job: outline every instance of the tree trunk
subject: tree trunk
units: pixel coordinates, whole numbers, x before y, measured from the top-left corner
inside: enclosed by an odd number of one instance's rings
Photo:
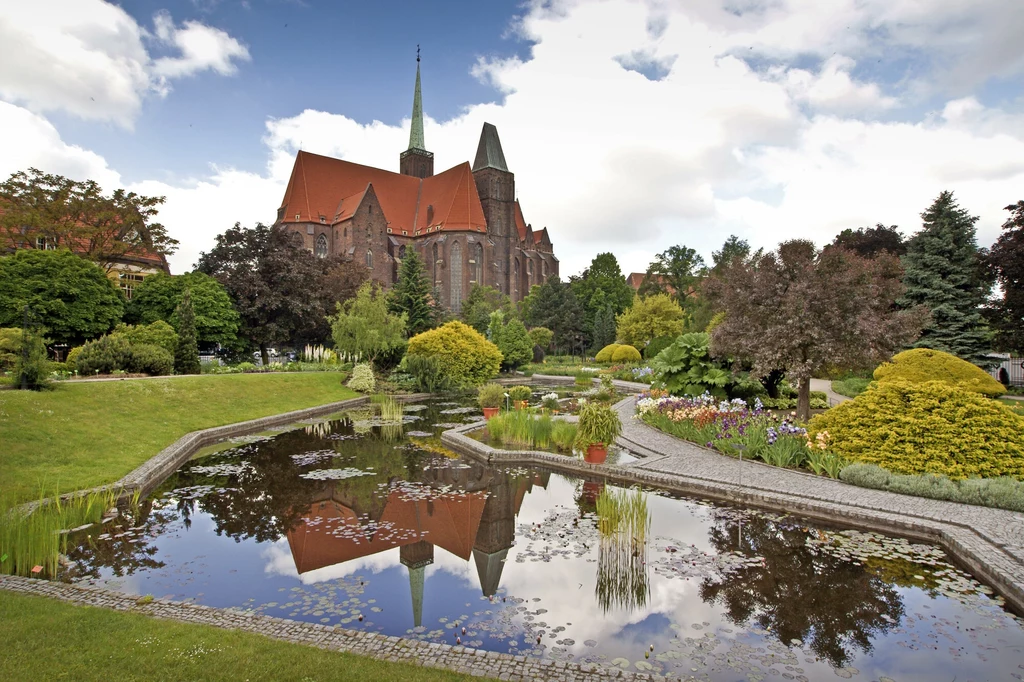
[[[268,349],[266,343],[260,343],[259,347],[263,366],[266,367],[270,364]]]
[[[800,377],[798,386],[797,419],[805,422],[810,419],[810,377]]]

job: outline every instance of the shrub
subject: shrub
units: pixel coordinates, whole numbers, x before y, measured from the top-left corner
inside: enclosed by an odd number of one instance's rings
[[[616,339],[635,347],[644,347],[654,338],[667,335],[677,335],[683,332],[684,312],[678,303],[668,294],[657,294],[644,298],[636,297],[632,306],[616,317]]]
[[[69,371],[77,371],[77,359],[82,350],[83,346],[78,346],[71,349],[68,353],[65,359],[65,363]]]
[[[539,346],[545,351],[549,348],[553,337],[553,331],[545,327],[534,327],[528,330],[528,333],[534,345]]]
[[[0,372],[12,370],[22,349],[22,341],[23,333],[20,328],[0,328]]]
[[[622,426],[618,413],[609,405],[594,401],[588,401],[580,407],[575,446],[584,449],[593,444],[609,445],[621,434]]]
[[[953,479],[1008,476],[1024,478],[1024,417],[1018,416],[1008,407],[972,391],[954,387],[939,381],[919,383],[888,381],[876,384],[858,397],[813,418],[808,426],[811,437],[826,432],[833,450],[852,462],[873,463],[899,474],[941,473]]]
[[[476,386],[496,376],[500,367],[502,356],[498,348],[474,329],[459,321],[451,321],[437,328],[426,331],[411,338],[408,345],[406,357],[435,357],[438,361],[441,376],[450,387]]]
[[[353,370],[352,377],[347,384],[349,388],[362,393],[369,393],[373,392],[376,386],[376,382],[371,363],[358,363]]]
[[[430,393],[447,390],[451,388],[449,377],[443,369],[441,359],[435,356],[406,355],[402,362],[401,367],[414,378],[417,390]]]
[[[899,475],[873,464],[851,464],[842,469],[838,478],[853,485],[937,499],[1024,512],[1024,483],[1011,477],[989,478],[970,478],[955,481],[939,474],[913,475]]]
[[[636,363],[641,361],[641,354],[637,349],[629,345],[620,345],[612,354],[612,358],[611,359],[613,363]]]
[[[498,348],[502,355],[501,366],[502,370],[513,370],[531,361],[533,357],[533,343],[522,321],[516,318],[511,319],[506,322],[504,313],[499,310],[491,313],[488,331],[489,338]]]
[[[127,339],[122,336],[108,335],[85,344],[80,350],[76,360],[77,371],[82,375],[107,374],[126,369],[131,355],[131,346]]]
[[[606,346],[597,353],[594,360],[599,363],[612,363],[612,356],[616,350],[620,347],[620,344],[613,343]]]
[[[534,345],[532,352],[533,354],[533,362],[538,364],[544,362],[545,358],[545,353],[543,349],[540,345]]]
[[[853,398],[864,392],[870,384],[872,380],[856,377],[850,377],[845,379],[833,381],[831,383],[831,387],[834,392],[844,396]]]
[[[173,355],[177,347],[178,341],[178,335],[170,324],[162,320],[158,320],[148,325],[134,325],[118,324],[111,334],[125,337],[131,345],[144,344],[159,346]]]
[[[42,337],[33,334],[22,337],[21,350],[15,361],[12,385],[16,388],[22,388],[30,390],[41,390],[51,388],[49,377],[51,370],[51,364],[48,360],[46,347]]]
[[[1005,387],[980,368],[949,353],[925,348],[918,348],[902,352],[894,356],[891,362],[880,365],[874,372],[874,379],[881,383],[900,381],[915,383],[937,381],[995,398],[1005,393]]]
[[[492,408],[501,407],[504,401],[505,388],[501,385],[496,383],[488,383],[481,386],[478,390],[478,402],[481,408]]]
[[[529,386],[521,385],[517,385],[509,388],[508,392],[511,400],[516,401],[520,401],[529,400],[532,395],[532,391]]]
[[[151,344],[136,344],[130,346],[129,355],[125,369],[129,372],[136,373],[141,373],[153,376],[159,376],[170,375],[174,368],[174,356],[163,347]]]
[[[733,382],[733,374],[711,358],[709,350],[709,336],[706,332],[681,334],[665,349],[649,362],[654,374],[656,387],[662,388],[674,395],[688,395],[699,396],[706,392],[720,399],[726,398],[730,386]]]
[[[673,343],[676,337],[671,335],[665,335],[654,338],[643,350],[643,357],[648,360],[652,359],[658,355],[663,350]]]

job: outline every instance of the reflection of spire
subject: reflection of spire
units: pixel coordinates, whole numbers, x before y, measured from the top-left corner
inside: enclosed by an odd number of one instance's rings
[[[433,563],[433,545],[423,540],[400,547],[400,562],[409,569],[409,575],[413,612],[414,627],[419,627],[422,622],[422,613],[425,578],[425,567]]]
[[[425,574],[425,566],[420,566],[415,568],[409,568],[409,573],[410,587],[412,599],[414,627],[420,627],[422,623],[422,614]]]
[[[508,552],[508,547],[489,554],[474,548],[473,554],[483,595],[487,597],[493,596],[497,592],[500,582],[505,559]]]

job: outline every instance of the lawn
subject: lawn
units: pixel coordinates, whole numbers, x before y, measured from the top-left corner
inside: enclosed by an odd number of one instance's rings
[[[102,382],[62,383],[53,391],[36,392],[8,390],[0,391],[0,497],[12,502],[38,498],[41,491],[48,494],[71,491],[113,482],[186,433],[195,430],[247,420],[351,398],[358,395],[341,384],[339,373],[298,373],[216,375]]]
[[[1019,415],[1024,416],[1024,401],[1017,400],[1006,398],[1000,398],[1000,402],[1001,402],[1011,408],[1015,413]]]
[[[408,664],[387,663],[360,656],[274,640],[251,633],[157,619],[141,615],[91,607],[76,606],[50,599],[0,591],[0,637],[4,652],[0,659],[0,680],[51,680],[55,679],[116,681],[145,680],[293,680],[301,682],[352,681],[381,681],[424,682],[430,680],[470,680],[470,676]]]

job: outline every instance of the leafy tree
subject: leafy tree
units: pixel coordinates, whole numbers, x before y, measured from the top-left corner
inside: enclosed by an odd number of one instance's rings
[[[528,330],[528,333],[534,345],[539,347],[546,352],[548,348],[549,348],[553,338],[553,333],[551,330],[544,327],[534,327]]]
[[[996,331],[995,343],[1001,350],[1024,353],[1024,199],[1005,208],[1012,214],[1002,226],[1003,232],[985,258],[985,262],[1002,292],[1002,297],[991,306],[989,316]]]
[[[914,346],[942,350],[984,367],[990,344],[981,313],[981,307],[991,289],[991,282],[982,267],[975,236],[975,223],[979,219],[957,205],[951,192],[944,191],[922,215],[923,228],[908,241],[906,253],[903,257],[905,293],[900,300],[901,307],[925,306],[933,315]]]
[[[731,357],[751,363],[755,376],[767,376],[774,370],[784,369],[790,380],[798,382],[798,418],[809,419],[811,375],[827,366],[859,368],[874,366],[915,338],[925,316],[921,308],[898,310],[893,304],[902,291],[900,261],[887,253],[868,260],[842,248],[829,246],[819,253],[810,241],[796,240],[782,243],[777,250],[746,261],[735,260],[718,275],[708,278],[704,290],[725,313],[724,320],[711,331],[711,350],[713,357]]]
[[[227,291],[215,278],[197,271],[176,276],[160,273],[148,276],[135,289],[126,309],[125,318],[128,323],[147,325],[161,320],[177,327],[178,321],[174,313],[181,301],[185,290],[190,290],[195,316],[198,342],[217,343],[227,346],[235,344],[240,324],[240,318]]]
[[[649,266],[643,283],[638,292],[640,296],[647,297],[660,293],[669,295],[684,309],[688,304],[687,300],[696,290],[705,269],[704,260],[694,249],[680,245],[676,245],[657,255]]]
[[[542,326],[551,330],[556,353],[582,353],[585,339],[584,312],[569,284],[561,282],[558,277],[554,276],[531,292],[528,305],[523,307],[530,317],[524,319],[530,326]]]
[[[335,304],[325,292],[323,284],[334,268],[344,264],[340,259],[319,258],[301,246],[300,240],[283,227],[270,227],[260,224],[250,229],[237,224],[216,237],[216,245],[210,252],[201,254],[196,270],[213,277],[222,284],[230,296],[240,317],[240,337],[259,348],[265,365],[269,363],[269,347],[291,341],[317,343],[327,340],[327,336],[319,337],[327,329],[326,316]]]
[[[667,335],[678,336],[683,330],[684,313],[677,301],[669,295],[664,293],[643,297],[637,296],[632,306],[616,318],[617,326],[617,341],[630,345],[640,351],[654,338]]]
[[[354,298],[339,304],[337,314],[330,318],[334,343],[339,351],[358,355],[373,362],[379,357],[405,345],[405,331],[407,324],[403,313],[397,314],[389,311],[388,296],[378,284],[367,280],[359,289]]]
[[[158,346],[173,354],[177,349],[179,341],[178,334],[171,325],[162,320],[158,320],[148,325],[133,325],[117,324],[112,334],[126,338],[131,345],[145,344]]]
[[[751,247],[747,241],[739,238],[735,235],[730,235],[724,243],[721,249],[712,253],[712,258],[713,264],[711,270],[712,273],[717,273],[730,264],[737,258],[744,259],[750,255],[751,251]]]
[[[483,334],[487,332],[492,313],[501,310],[506,317],[512,316],[513,311],[509,297],[493,287],[473,284],[470,288],[468,295],[461,308],[461,317],[464,322]]]
[[[46,251],[30,249],[18,251],[9,256],[0,257],[0,327],[22,327],[26,305],[34,321],[43,326],[49,339],[56,343],[67,343],[75,345],[108,332],[121,319],[124,308],[124,299],[119,289],[97,265],[81,258],[66,250]]]
[[[870,258],[883,251],[896,256],[902,256],[906,253],[907,245],[899,231],[896,225],[888,226],[879,223],[873,228],[844,229],[833,241],[833,245],[844,247],[864,257]]]
[[[398,279],[391,292],[390,311],[397,314],[404,314],[406,318],[406,332],[409,337],[414,336],[433,327],[435,318],[431,305],[432,297],[422,262],[414,249],[410,248],[402,260],[398,275]]]
[[[195,316],[191,300],[190,290],[185,289],[180,302],[175,312],[178,322],[178,341],[174,356],[174,369],[177,374],[199,374],[201,370],[199,359],[195,323]]]
[[[708,331],[709,326],[720,311],[716,309],[711,300],[700,292],[699,288],[685,300],[681,302],[687,315],[684,325],[684,331],[700,333]],[[736,259],[745,259],[750,256],[751,250],[748,242],[739,238],[735,235],[730,235],[724,243],[721,249],[712,253],[712,267],[704,273],[700,281],[709,274],[717,274]]]
[[[533,343],[522,321],[514,317],[506,322],[504,313],[499,310],[491,314],[487,335],[490,341],[496,345],[502,354],[501,366],[504,371],[513,370],[531,361],[533,357]]]
[[[635,293],[622,274],[615,255],[611,253],[600,253],[592,261],[589,267],[579,276],[569,278],[572,290],[584,311],[585,326],[591,337],[591,346],[601,347],[593,338],[597,318],[606,308],[611,307],[614,314],[619,314],[631,305]]]
[[[165,197],[147,197],[120,189],[106,196],[93,180],[77,181],[58,175],[46,174],[32,167],[27,171],[16,172],[0,185],[0,204],[5,208],[0,220],[0,239],[11,249],[35,247],[41,239],[49,248],[63,247],[82,254],[107,270],[119,259],[129,255],[147,253],[165,256],[176,251],[178,242],[169,236],[164,226],[153,221]]]

